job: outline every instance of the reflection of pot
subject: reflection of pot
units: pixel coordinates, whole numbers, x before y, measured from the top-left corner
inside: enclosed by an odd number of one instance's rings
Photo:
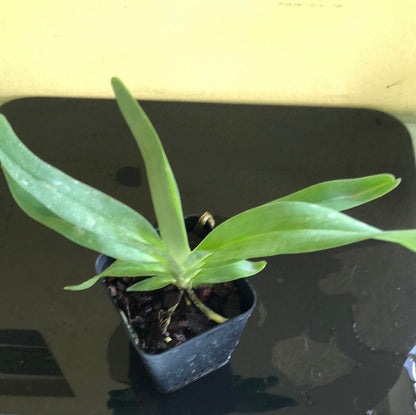
[[[113,409],[114,415],[141,414],[168,415],[186,414],[199,415],[225,415],[232,412],[243,413],[259,413],[268,412],[289,406],[292,407],[297,405],[296,401],[289,397],[278,395],[268,392],[268,389],[276,385],[279,380],[272,376],[261,378],[244,378],[233,373],[229,364],[193,383],[179,390],[169,394],[160,394],[154,389],[139,357],[135,350],[130,345],[129,379],[130,387],[122,390],[114,390],[109,392],[110,397],[107,403],[108,408]]]
[[[165,393],[174,391],[194,381],[223,366],[228,362],[235,347],[238,343],[241,333],[256,303],[256,295],[250,284],[245,280],[234,281],[240,297],[242,313],[226,322],[216,326],[201,334],[167,351],[157,354],[148,354],[138,347],[137,335],[125,314],[117,305],[114,299],[113,301],[121,316],[125,328],[135,348],[141,357],[158,390]],[[96,270],[99,274],[115,260],[102,254],[96,261]],[[188,231],[193,230],[198,220],[198,216],[190,216],[185,219],[185,224]]]

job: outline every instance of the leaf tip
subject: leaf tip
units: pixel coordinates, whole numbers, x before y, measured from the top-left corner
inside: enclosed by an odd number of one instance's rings
[[[261,267],[260,270],[262,270],[266,267],[267,263],[267,261],[263,260],[261,261],[259,261],[259,266]]]
[[[82,286],[85,284],[81,284],[77,285],[65,286],[63,289],[67,291],[79,291],[84,290],[90,287],[92,285],[88,286]]]
[[[385,173],[384,176],[386,176],[389,178],[394,187],[391,188],[393,189],[399,185],[402,179],[400,178],[396,178],[395,175],[394,175],[390,173]],[[383,176],[384,175],[381,175],[379,176]]]
[[[111,78],[111,84],[114,92],[117,96],[117,92],[124,91],[126,91],[127,90],[124,84],[121,80],[121,79],[115,76]]]

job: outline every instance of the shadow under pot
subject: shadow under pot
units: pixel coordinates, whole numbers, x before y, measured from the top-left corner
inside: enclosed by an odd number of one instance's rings
[[[163,393],[169,393],[179,389],[223,366],[228,362],[235,347],[238,343],[242,331],[255,306],[257,294],[247,280],[243,279],[230,282],[199,287],[196,292],[200,299],[215,311],[229,319],[220,325],[210,320],[183,295],[166,327],[165,313],[179,300],[179,291],[171,285],[158,290],[146,292],[126,292],[127,287],[140,280],[135,278],[115,278],[107,277],[102,279],[103,285],[120,315],[124,326],[133,345],[143,362],[157,389]],[[199,216],[187,216],[185,223],[192,250],[212,229],[208,221],[202,225]],[[100,254],[95,264],[96,272],[101,274],[115,259]]]

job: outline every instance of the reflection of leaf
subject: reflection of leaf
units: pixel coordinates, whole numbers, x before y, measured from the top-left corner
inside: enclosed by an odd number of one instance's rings
[[[143,414],[164,415],[194,414],[203,415],[224,415],[235,412],[242,413],[260,413],[267,412],[290,406],[297,406],[297,402],[291,398],[267,393],[266,390],[278,383],[278,379],[273,376],[262,378],[243,378],[232,374],[228,365],[199,380],[173,393],[165,394],[159,394],[148,381],[148,376],[142,376],[144,383],[137,384],[133,382],[132,387],[122,390],[110,391],[110,398],[107,402],[107,407],[113,410],[113,415],[139,415]]]
[[[236,375],[234,378],[234,382],[235,386],[239,388],[241,391],[245,391],[249,392],[249,391],[254,389],[257,391],[264,391],[272,386],[276,385],[279,381],[277,377],[271,376],[266,377],[268,378],[260,378],[252,377],[244,379],[240,376]]]
[[[138,415],[143,414],[139,401],[138,397],[131,387],[127,389],[110,391],[110,398],[107,402],[107,406],[109,409],[113,409],[113,415]]]
[[[326,385],[339,378],[350,373],[356,362],[340,350],[332,338],[329,343],[322,343],[314,341],[308,337],[307,333],[303,333],[298,336],[277,342],[273,348],[272,355],[272,364],[288,378],[294,385],[313,387]]]
[[[276,377],[272,376],[265,378],[260,378],[252,377],[244,379],[240,376],[234,376],[233,379],[235,395],[235,411],[242,413],[251,413],[254,411],[257,413],[270,411],[290,406],[297,406],[297,402],[291,398],[264,392],[269,388],[277,384],[278,380]]]

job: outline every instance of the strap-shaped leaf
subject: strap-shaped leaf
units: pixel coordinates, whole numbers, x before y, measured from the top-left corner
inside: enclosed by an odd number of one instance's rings
[[[97,282],[100,278],[108,276],[115,277],[134,277],[149,276],[153,275],[158,274],[164,271],[164,267],[161,263],[147,264],[146,263],[140,264],[132,264],[125,261],[117,260],[109,266],[101,273],[93,277],[82,283],[77,285],[63,287],[65,288],[63,289],[75,291],[83,290],[89,288]]]
[[[167,262],[164,258],[166,254],[163,249],[150,245],[139,242],[136,242],[132,245],[128,245],[119,240],[115,240],[107,235],[91,231],[72,224],[56,215],[15,182],[6,171],[4,173],[12,195],[19,206],[27,215],[42,224],[52,229],[74,242],[80,245],[115,258],[118,258],[135,263],[153,263],[156,261]]]
[[[160,275],[148,278],[147,278],[134,284],[127,289],[128,292],[135,291],[150,291],[162,288],[172,283],[175,283],[175,278],[170,275]]]
[[[216,228],[198,245],[197,250],[205,250],[214,252],[209,262],[226,260],[231,258],[235,260],[289,253],[297,253],[321,250],[356,242],[380,235],[382,231],[334,210],[318,205],[302,202],[277,202],[269,205],[265,205],[248,210],[229,219]]]
[[[283,201],[297,201],[317,204],[331,208],[340,211],[352,208],[371,201],[384,195],[398,186],[401,180],[389,174],[379,174],[360,178],[335,180],[324,182],[311,186],[276,200],[267,204]]]
[[[199,250],[197,251],[193,250],[186,260],[182,265],[182,268],[189,271],[202,267],[203,267],[208,258],[213,254],[210,252]]]
[[[230,281],[251,276],[256,274],[263,270],[267,263],[264,261],[253,262],[253,261],[242,260],[229,264],[221,266],[203,268],[192,280],[192,286],[195,288],[203,284],[210,284],[221,283]]]
[[[132,259],[130,254],[120,255],[122,249],[129,248],[140,256],[140,252],[150,255],[154,253],[166,256],[163,243],[152,226],[145,218],[135,211],[117,200],[89,186],[78,181],[43,161],[31,152],[18,138],[5,118],[0,114],[0,160],[13,195],[17,200],[20,207],[31,216],[77,243],[107,254],[114,257],[139,262],[141,258]],[[101,249],[108,244],[109,249]]]
[[[408,249],[416,252],[416,230],[397,230],[393,231],[385,231],[375,239],[391,242],[400,244]]]
[[[119,79],[113,77],[112,84],[120,110],[128,125],[141,151],[145,165],[152,198],[160,233],[171,255],[180,263],[189,255],[190,251],[183,219],[183,215],[180,197],[176,181],[157,133],[146,115],[138,103],[131,95]]]

